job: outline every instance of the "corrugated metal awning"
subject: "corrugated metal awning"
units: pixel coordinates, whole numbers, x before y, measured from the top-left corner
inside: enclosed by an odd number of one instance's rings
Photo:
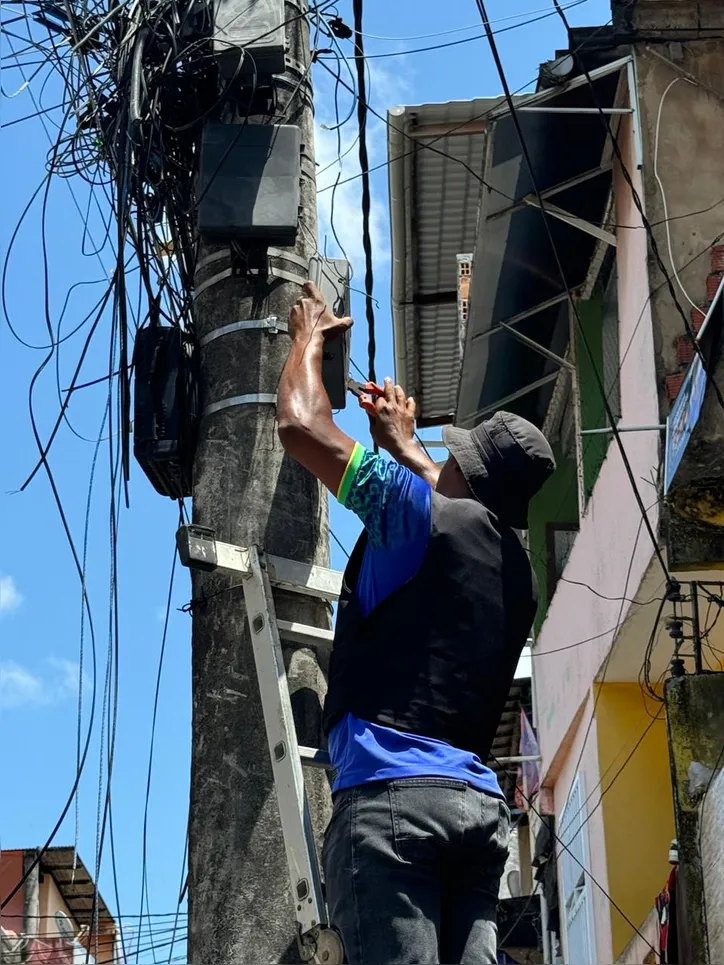
[[[462,333],[458,321],[457,298],[457,255],[473,250],[477,233],[477,221],[486,134],[486,117],[502,100],[495,98],[394,108],[389,112],[388,145],[393,248],[392,299],[396,379],[418,400],[419,425],[435,425],[452,421],[456,405],[462,350]]]
[[[566,296],[506,102],[499,98],[393,109],[389,115],[390,196],[393,252],[392,299],[397,379],[417,398],[420,426],[452,422],[471,427],[496,408],[507,407],[541,425],[559,370],[554,358],[565,355],[569,334]],[[621,80],[631,58],[625,58],[593,71],[595,95],[584,77],[577,76],[553,88],[515,98],[556,246],[566,263],[566,280],[572,288],[582,285],[600,245],[615,245],[615,236],[603,225],[611,190],[611,157],[597,105],[610,112],[613,125],[632,108],[622,105]],[[473,274],[467,323],[457,313],[457,255],[473,252]],[[544,347],[548,356],[530,345],[531,340]],[[504,327],[512,324],[519,336]]]
[[[41,861],[41,871],[51,874],[68,908],[78,925],[92,926],[92,920],[94,904],[95,884],[88,870],[80,858],[76,856],[74,847],[50,847],[44,851]],[[98,921],[107,927],[108,923],[114,923],[114,918],[99,892],[96,896]]]

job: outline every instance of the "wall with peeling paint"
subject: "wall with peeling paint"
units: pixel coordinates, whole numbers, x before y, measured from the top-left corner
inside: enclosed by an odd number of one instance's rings
[[[701,839],[702,869],[706,902],[706,920],[708,935],[710,962],[724,962],[724,775],[721,771],[713,780],[701,808],[700,818],[701,826]]]

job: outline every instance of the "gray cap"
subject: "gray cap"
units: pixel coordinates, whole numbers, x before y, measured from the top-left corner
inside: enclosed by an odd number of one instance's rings
[[[502,411],[470,430],[450,426],[443,428],[443,441],[458,464],[474,496],[504,522],[516,529],[527,529],[529,502],[555,470],[556,465],[552,449],[542,432],[530,422],[516,415]]]

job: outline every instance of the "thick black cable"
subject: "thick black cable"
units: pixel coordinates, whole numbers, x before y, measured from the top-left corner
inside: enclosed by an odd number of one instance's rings
[[[359,137],[359,159],[362,181],[361,203],[362,219],[362,238],[365,260],[365,308],[368,327],[368,378],[372,381],[376,381],[375,357],[376,349],[375,319],[373,298],[374,281],[370,226],[371,198],[367,141],[367,106],[364,45],[362,32],[363,24],[363,0],[353,0],[354,30],[354,55],[357,78],[357,110]]]
[[[350,554],[345,547],[341,541],[330,527],[329,530],[330,535],[344,555],[349,561]]]

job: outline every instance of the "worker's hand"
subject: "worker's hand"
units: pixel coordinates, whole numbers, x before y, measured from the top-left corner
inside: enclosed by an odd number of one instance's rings
[[[353,321],[350,317],[340,318],[336,317],[327,306],[319,289],[311,282],[307,282],[304,286],[304,295],[295,303],[290,312],[289,319],[289,333],[292,339],[302,338],[307,340],[314,334],[321,334],[326,341],[351,328]]]
[[[386,450],[398,459],[408,449],[413,442],[415,427],[415,416],[416,408],[414,400],[406,395],[403,389],[398,385],[394,385],[392,379],[386,378],[384,382],[384,395],[375,399],[369,396],[363,397],[367,403],[371,401],[374,405],[374,416],[366,404],[365,408],[370,418],[370,429],[373,440],[381,448]]]

